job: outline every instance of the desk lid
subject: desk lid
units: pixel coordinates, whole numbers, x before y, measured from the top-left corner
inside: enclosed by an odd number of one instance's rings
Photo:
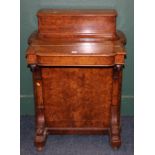
[[[122,32],[117,32],[117,37],[118,39],[114,41],[94,42],[83,42],[65,41],[67,42],[61,41],[57,42],[54,40],[53,42],[49,41],[42,40],[38,38],[38,33],[36,32],[31,35],[31,36],[29,40],[29,47],[27,50],[26,59],[27,57],[27,63],[30,64],[36,64],[42,66],[112,66],[116,64],[124,64],[124,57],[126,54],[124,46],[125,42],[125,38]]]

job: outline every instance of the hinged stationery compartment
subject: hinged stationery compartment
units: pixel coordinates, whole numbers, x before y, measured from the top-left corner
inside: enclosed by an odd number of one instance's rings
[[[38,25],[39,37],[42,38],[59,38],[66,37],[66,39],[69,39],[75,37],[75,35],[78,39],[79,37],[84,38],[97,37],[101,38],[114,39],[116,36],[116,15],[117,15],[116,11],[112,10],[54,10],[48,9],[50,10],[45,9],[47,10],[40,10],[37,15],[38,17]]]

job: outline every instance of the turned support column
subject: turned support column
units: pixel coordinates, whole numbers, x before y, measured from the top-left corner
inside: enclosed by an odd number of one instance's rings
[[[113,72],[113,86],[112,95],[111,112],[110,129],[110,142],[112,147],[115,148],[119,148],[121,144],[120,126],[120,112],[121,96],[121,90],[122,74],[122,70],[123,66],[121,65],[116,65],[115,67],[114,65]]]
[[[35,134],[35,138],[34,143],[38,151],[41,151],[43,148],[45,144],[47,133],[45,127],[45,123],[44,108],[43,97],[42,84],[42,80],[41,71],[40,67],[34,64],[35,65],[30,65],[28,66],[32,72],[33,74],[34,88],[35,102],[36,106],[35,107],[35,121],[36,125]]]

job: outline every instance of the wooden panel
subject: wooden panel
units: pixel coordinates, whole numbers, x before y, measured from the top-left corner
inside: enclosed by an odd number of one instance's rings
[[[112,68],[42,68],[43,87],[43,91],[45,106],[45,117],[46,122],[49,127],[109,127],[110,109],[112,89]]]
[[[58,10],[40,10],[38,13],[38,21],[39,25],[38,26],[39,32],[39,36],[42,37],[50,37],[55,38],[59,37],[60,38],[66,36],[72,36],[76,34],[80,36],[84,35],[87,36],[91,36],[95,34],[95,35],[104,36],[108,38],[113,38],[115,37],[116,29],[116,12],[113,10],[96,10],[95,12],[96,14],[93,13],[94,11],[87,10],[83,11],[73,10],[72,11],[66,10],[62,11]]]

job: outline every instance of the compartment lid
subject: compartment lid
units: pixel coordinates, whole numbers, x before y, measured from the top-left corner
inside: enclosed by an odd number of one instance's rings
[[[69,42],[49,42],[41,40],[38,37],[37,32],[30,37],[29,43],[30,45],[27,51],[26,57],[27,59],[27,63],[30,64],[36,64],[40,66],[112,66],[116,64],[124,64],[124,57],[126,54],[124,46],[125,42],[125,39],[123,33],[119,32],[118,33],[118,38],[116,41],[96,42],[73,42],[75,41]]]
[[[115,39],[116,35],[116,20],[117,12],[114,10],[103,9],[97,10],[86,9],[80,10],[76,10],[49,9],[43,9],[37,12],[38,19],[38,36],[43,39],[44,38],[53,39],[53,38],[57,39],[61,39],[63,38],[68,39],[73,38],[71,39],[78,38],[101,38],[101,40],[110,39]]]
[[[90,16],[94,16],[98,15],[105,16],[117,16],[117,14],[116,10],[112,9],[42,9],[38,11],[37,16],[50,16],[61,15],[66,16],[64,15],[69,16],[74,16],[72,15],[77,16],[81,15],[84,16],[82,15]]]

